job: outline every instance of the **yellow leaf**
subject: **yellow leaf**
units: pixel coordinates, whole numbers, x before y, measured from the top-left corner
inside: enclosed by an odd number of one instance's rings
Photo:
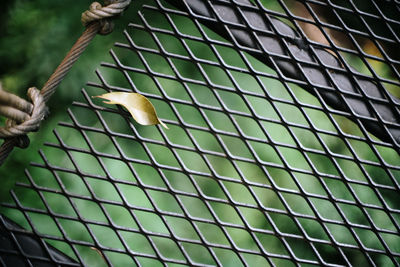
[[[97,96],[93,96],[100,98],[108,100],[109,101],[102,101],[107,104],[118,104],[123,106],[129,111],[132,116],[139,124],[146,125],[150,125],[161,124],[164,128],[169,129],[157,116],[156,111],[154,107],[148,99],[142,95],[137,93],[113,92]]]

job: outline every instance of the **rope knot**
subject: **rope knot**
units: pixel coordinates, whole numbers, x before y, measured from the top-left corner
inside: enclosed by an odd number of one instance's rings
[[[9,138],[18,136],[18,137],[26,135],[30,132],[38,130],[41,122],[48,114],[48,110],[45,104],[44,98],[43,97],[38,89],[34,87],[28,88],[28,97],[32,100],[33,108],[31,113],[27,120],[26,120],[20,124],[13,120],[7,120],[5,127],[0,127],[0,138]],[[20,146],[26,146],[26,140],[24,138],[19,140]]]
[[[90,6],[88,10],[82,13],[81,21],[86,28],[91,22],[100,21],[101,27],[99,33],[105,35],[111,33],[114,27],[114,26],[110,18],[120,15],[130,4],[131,0],[109,0],[105,3],[108,5],[104,6],[97,2],[93,2]]]

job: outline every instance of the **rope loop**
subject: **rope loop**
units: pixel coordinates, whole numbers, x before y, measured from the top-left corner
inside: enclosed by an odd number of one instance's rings
[[[3,91],[0,84],[0,114],[8,118],[5,127],[0,127],[0,138],[6,139],[0,147],[0,167],[7,157],[12,151],[14,146],[18,146],[25,149],[29,144],[29,139],[27,134],[32,131],[37,131],[41,122],[48,114],[48,110],[45,104],[63,79],[97,33],[104,34],[110,33],[113,29],[113,23],[108,19],[120,15],[130,4],[132,0],[104,0],[105,4],[104,8],[98,1],[91,4],[89,9],[82,14],[82,23],[85,25],[86,29],[70,50],[66,56],[44,85],[41,91],[33,87],[28,89],[28,95],[32,101],[32,104],[27,101],[12,94]]]
[[[45,104],[44,98],[43,97],[38,89],[34,87],[28,88],[28,97],[32,100],[33,108],[32,112],[28,119],[23,122],[19,124],[12,120],[7,120],[5,127],[0,127],[0,138],[6,138],[19,137],[24,136],[30,132],[38,130],[41,122],[48,114],[48,110]],[[21,139],[16,143],[20,146],[25,147],[26,141]]]
[[[114,27],[113,23],[108,19],[120,15],[130,4],[131,0],[114,0],[113,3],[107,4],[109,5],[103,6],[99,2],[94,2],[90,5],[89,10],[82,13],[81,21],[86,28],[91,22],[100,21],[101,27],[99,33],[105,35],[111,33]]]

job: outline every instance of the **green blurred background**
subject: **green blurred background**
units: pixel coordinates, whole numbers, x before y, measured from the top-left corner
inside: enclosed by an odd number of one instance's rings
[[[255,114],[269,120],[262,123],[263,130],[251,119],[234,115],[235,120],[250,136],[267,139],[263,131],[268,132],[272,142],[286,144],[275,149],[269,144],[251,142],[252,154],[241,139],[221,134],[218,141],[213,135],[194,130],[190,132],[203,150],[219,153],[226,151],[237,157],[254,159],[254,154],[268,165],[267,175],[256,166],[239,161],[235,163],[250,181],[271,184],[285,190],[277,195],[276,190],[254,189],[255,194],[267,208],[284,211],[287,204],[294,212],[312,216],[311,204],[298,194],[290,194],[290,190],[325,196],[330,195],[344,201],[354,201],[354,194],[366,204],[382,206],[373,189],[356,183],[370,181],[393,187],[393,182],[384,169],[374,164],[361,164],[353,160],[316,153],[301,153],[293,147],[298,145],[324,153],[326,147],[334,154],[353,158],[348,143],[359,158],[378,164],[377,153],[388,163],[397,166],[400,162],[397,152],[378,145],[375,152],[364,142],[350,139],[347,144],[337,136],[316,134],[308,129],[286,126],[281,120],[310,127],[304,115],[297,106],[269,99],[273,98],[290,102],[297,100],[304,104],[320,107],[319,101],[297,85],[289,83],[285,86],[279,79],[262,77],[263,89],[249,73],[231,72],[232,77],[245,89],[262,94],[265,87],[269,98],[248,97]],[[0,79],[5,89],[22,96],[30,86],[41,87],[82,31],[80,15],[90,5],[89,1],[14,0],[5,2],[0,11]],[[113,62],[108,53],[114,42],[127,42],[121,31],[133,20],[139,21],[134,11],[135,7],[127,10],[126,15],[116,21],[116,28],[110,36],[97,36],[67,77],[49,103],[51,114],[38,133],[31,134],[32,145],[26,150],[16,150],[0,171],[2,179],[1,198],[7,198],[9,190],[17,180],[24,181],[24,169],[30,161],[41,161],[37,152],[45,141],[55,141],[52,131],[58,121],[68,121],[66,110],[74,100],[82,100],[81,90],[87,81],[99,81],[94,72],[102,61]],[[236,202],[252,206],[256,203],[246,187],[234,181],[241,178],[225,157],[206,156],[218,176],[232,178],[223,182],[201,176],[190,177],[174,172],[162,170],[175,190],[194,194],[193,180],[199,185],[205,195],[225,200],[225,189]],[[174,196],[146,188],[153,186],[166,187],[161,177],[153,168],[140,164],[132,164],[139,177],[134,177],[127,166],[117,161],[104,159],[104,164],[116,180],[142,181],[146,189],[117,184],[132,205],[152,209],[151,199],[161,210],[182,213]],[[241,208],[241,212],[254,228],[272,231],[271,220],[285,233],[298,233],[291,217],[277,213],[269,213],[269,223],[258,210]],[[338,116],[328,119],[327,115],[315,109],[304,108],[305,113],[317,129],[336,132],[335,121],[345,133],[363,136],[360,129],[348,119]],[[112,184],[106,181],[86,178],[100,199],[121,201]],[[135,215],[150,231],[167,234],[166,223],[152,213],[135,211]],[[198,240],[193,228],[184,220],[172,216],[165,219],[177,236]],[[107,221],[96,203],[77,199],[75,203],[87,220]],[[178,196],[192,216],[207,219],[212,217],[208,209],[198,199]],[[242,99],[235,93],[215,89],[217,93],[230,110],[250,113]],[[341,203],[338,207],[353,224],[369,225],[367,215],[358,207]],[[310,198],[313,206],[323,218],[341,221],[341,216],[329,201]],[[193,147],[191,140],[181,126],[171,125],[169,131],[162,130],[172,144]],[[206,125],[201,114],[191,106],[174,104],[185,122],[200,126]],[[124,236],[133,251],[154,254],[151,247],[142,235],[124,232]],[[149,144],[148,148],[160,163],[170,166],[179,167],[170,150],[162,146]],[[190,99],[184,88],[178,83],[159,78],[159,82],[170,97],[184,101]],[[161,95],[149,76],[132,73],[132,78],[138,90],[146,94]],[[190,89],[200,103],[216,107],[220,106],[208,87],[190,85]],[[167,62],[155,54],[142,52],[142,56],[151,67],[158,72],[172,75],[173,71]],[[181,150],[182,161],[193,171],[210,172],[198,154]],[[212,203],[212,208],[225,223],[240,224],[237,213],[231,206]],[[202,64],[203,69],[214,83],[220,86],[232,87],[232,83],[223,70]],[[237,133],[233,125],[223,113],[206,111],[206,115],[217,129]],[[309,235],[318,239],[328,240],[324,229],[314,220],[302,218],[298,221]],[[227,230],[231,238],[243,249],[256,249],[252,238],[244,231],[233,228]],[[48,193],[43,194],[58,213],[76,216],[65,198]],[[368,217],[381,228],[392,230],[396,228],[386,214],[379,209],[367,209]],[[104,175],[95,159],[76,152],[75,156],[85,173]],[[103,245],[123,249],[117,238],[106,238],[114,235],[110,228],[93,227],[93,231]],[[187,40],[187,45],[195,57],[217,61],[208,46],[196,41]],[[137,225],[129,224],[133,220],[125,208],[110,205],[105,207],[120,224],[136,229]],[[224,61],[238,68],[246,68],[237,51],[230,48],[216,46]],[[157,49],[151,36],[143,30],[131,27],[128,32],[139,46]],[[62,223],[71,239],[92,242],[85,228],[67,221]],[[345,244],[356,244],[346,227],[336,224],[326,224],[335,239]],[[214,243],[224,245],[228,243],[220,230],[209,225],[198,223],[201,232]],[[184,77],[201,80],[197,67],[189,62],[174,60],[173,64]],[[135,52],[121,48],[114,48],[116,54],[126,65],[144,69]],[[40,200],[32,190],[17,189],[16,194],[24,205],[41,209]],[[187,53],[175,37],[157,34],[165,50],[171,53]],[[77,116],[81,125],[100,127],[95,115],[86,109],[73,108],[72,112]],[[103,153],[115,154],[115,148],[104,136],[88,133],[96,148]],[[306,244],[296,239],[287,241],[299,258],[316,260]],[[274,235],[265,235],[259,239],[272,253],[287,254],[281,243]],[[78,133],[67,128],[58,127],[66,144],[87,147]],[[129,87],[119,71],[101,68],[102,73],[113,86]],[[178,259],[183,258],[167,239],[153,240],[167,257]],[[47,218],[32,214],[33,219],[44,232],[60,236],[59,230]],[[152,27],[169,28],[165,18],[153,11],[145,11],[144,16]],[[140,144],[132,141],[125,143],[130,157],[150,161]],[[176,117],[166,101],[153,100],[161,118],[177,121]],[[78,247],[88,265],[103,265],[101,257],[88,247]],[[358,236],[366,247],[383,249],[372,232],[359,230]],[[45,148],[46,155],[56,165],[65,162],[65,167],[72,166],[65,155],[55,149]],[[199,247],[189,245],[184,249],[200,263],[214,264]],[[163,141],[158,128],[134,125],[144,138]],[[177,15],[173,21],[182,32],[197,36],[195,26]],[[382,62],[368,61],[379,75],[393,80],[391,68]],[[365,63],[355,55],[343,53],[352,66],[363,73],[370,73]],[[290,173],[283,168],[282,158],[293,168],[310,171],[310,161],[322,177],[296,172]],[[110,117],[108,124],[116,131],[129,134],[131,130],[126,123]],[[50,188],[58,186],[45,179],[45,172],[32,168],[36,183]],[[276,76],[276,72],[246,54],[247,59],[255,69]],[[83,196],[91,196],[82,184],[67,183],[68,190]],[[399,208],[395,193],[382,191],[383,198],[394,210]],[[367,40],[358,40],[366,53],[379,56],[379,51]],[[330,246],[318,248],[323,257],[335,261],[335,253]],[[302,6],[287,0],[286,5],[295,13],[307,17]],[[285,13],[277,1],[263,1],[265,8]],[[365,258],[354,249],[346,253],[353,261],[362,264]],[[237,266],[238,260],[235,256],[221,253],[221,258],[225,258],[226,265]],[[62,242],[47,241],[74,257],[71,249]],[[247,255],[251,266],[259,266],[267,264],[263,259]],[[399,252],[398,238],[389,235],[387,241],[395,252]],[[109,254],[119,265],[132,263],[121,254],[113,256]],[[20,215],[6,209],[5,213],[26,227]],[[355,28],[359,27],[354,17],[343,14],[346,23]],[[342,47],[350,46],[344,36],[338,34],[334,37]],[[387,257],[377,255],[376,263],[391,264]],[[388,90],[395,94],[399,92],[397,86],[388,84]],[[392,177],[400,181],[400,173],[395,170],[390,170]],[[350,183],[328,176],[345,177],[356,182]],[[288,266],[289,262],[275,258],[277,265]],[[203,29],[216,40],[225,41],[208,30]],[[357,5],[368,10],[368,4],[359,1]],[[90,94],[100,94],[101,90],[89,89]],[[156,264],[143,257],[143,264]],[[279,117],[272,106],[278,109],[284,118]],[[346,6],[345,0],[334,2]],[[63,173],[65,181],[72,178]],[[375,30],[379,31],[379,24],[374,24]],[[331,15],[323,13],[327,21]],[[392,52],[393,58],[397,58],[396,51]],[[380,32],[386,35],[383,25]],[[400,217],[394,217],[399,225]]]
[[[15,93],[20,96],[25,96],[28,88],[32,86],[40,88],[45,82],[83,30],[80,20],[81,13],[89,7],[91,1],[76,1],[70,0],[60,1],[38,0],[33,2],[25,0],[9,0],[3,2],[0,11],[0,80],[4,89]],[[11,160],[7,161],[6,166],[0,169],[0,175],[9,177],[8,181],[13,181],[26,164],[36,157],[39,146],[47,139],[47,135],[52,135],[51,130],[64,114],[69,104],[81,96],[80,89],[88,82],[96,79],[94,72],[101,62],[109,58],[107,51],[112,47],[113,43],[123,40],[122,31],[126,26],[139,6],[138,1],[133,1],[132,5],[128,11],[130,15],[119,18],[116,22],[116,28],[112,34],[105,36],[97,36],[62,83],[49,104],[51,115],[43,124],[40,132],[31,134],[31,146],[26,150],[15,149]],[[394,79],[391,70],[385,63],[368,60],[376,72],[385,78]],[[353,67],[362,72],[369,73],[367,66],[356,56],[349,54],[343,53]],[[305,7],[293,1],[286,1],[286,4],[295,14],[309,18],[304,12]],[[375,55],[381,55],[375,46],[370,44],[370,40],[364,39],[359,41],[365,52]],[[354,28],[363,30],[362,26],[357,26],[357,18],[344,13],[343,18],[348,25]],[[283,9],[277,1],[264,1],[265,6],[269,9],[284,13]],[[376,23],[372,26],[374,31],[390,38],[386,28],[382,25]],[[344,47],[348,46],[348,40],[336,32],[336,42]],[[386,84],[386,88],[395,95],[400,95],[398,86],[391,84]],[[394,59],[398,58],[399,50],[384,46]],[[358,1],[356,5],[367,11],[369,7],[368,1]],[[381,7],[389,18],[393,17],[395,12],[382,5]],[[331,15],[323,9],[321,12],[328,21]],[[345,1],[335,1],[335,3],[344,6],[349,6]],[[206,50],[199,50],[198,54],[210,52]],[[17,170],[10,173],[10,169]]]
[[[80,20],[82,12],[88,9],[92,1],[80,1],[68,0],[58,1],[40,0],[36,1],[16,0],[2,1],[0,12],[0,80],[4,89],[25,98],[28,87],[34,86],[40,89],[84,30]],[[114,32],[106,36],[99,35],[95,38],[63,81],[48,104],[51,114],[47,120],[43,122],[40,131],[30,135],[31,143],[30,147],[24,150],[14,149],[12,156],[0,170],[0,177],[9,177],[3,181],[8,184],[3,187],[0,195],[5,196],[8,189],[23,172],[24,167],[37,157],[39,148],[52,134],[51,130],[55,127],[56,123],[64,117],[68,106],[82,95],[80,91],[88,81],[95,79],[94,71],[102,61],[109,58],[108,51],[114,43],[122,38],[122,31],[130,20],[132,16],[122,16],[115,24]],[[130,7],[131,12],[138,7],[136,3]]]

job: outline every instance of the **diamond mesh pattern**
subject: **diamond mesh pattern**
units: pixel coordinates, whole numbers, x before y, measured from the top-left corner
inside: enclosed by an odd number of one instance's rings
[[[252,49],[225,39],[202,24],[205,18],[184,8],[178,9],[164,1],[156,0],[148,3],[124,33],[127,41],[119,43],[110,51],[111,60],[96,71],[98,79],[83,90],[83,101],[75,102],[68,112],[69,117],[54,130],[54,137],[40,152],[42,159],[26,170],[26,176],[11,193],[12,201],[3,204],[2,213],[81,264],[89,266],[105,264],[119,266],[145,265],[241,266],[342,265],[400,265],[400,206],[399,197],[400,161],[396,142],[393,138],[384,142],[369,134],[360,114],[330,107],[317,89],[309,90],[310,81],[285,76],[275,61],[284,56],[264,51],[269,67],[254,57]],[[240,1],[210,1],[208,5],[228,4],[238,10],[262,10],[264,14],[284,19],[305,36],[305,25],[309,24],[322,32],[327,41],[310,41],[313,47],[329,48],[354,77],[370,77],[375,83],[390,89],[399,89],[399,55],[390,47],[399,47],[399,21],[371,0],[368,9],[362,10],[354,2],[306,0],[302,5],[311,16],[293,15],[287,8],[299,3],[269,2],[254,2],[256,6]],[[151,100],[162,120],[167,123],[170,129],[137,125],[123,108],[103,104],[90,96],[102,94],[106,91],[140,92]],[[398,116],[398,103],[385,91],[386,101],[363,94],[374,111],[375,121],[385,129],[397,127],[396,121],[389,122],[380,116],[373,101],[390,105]],[[350,57],[359,57],[359,71],[369,71],[365,74],[353,72]],[[348,25],[347,16],[358,16],[360,24]],[[386,24],[387,31],[376,33],[374,23]],[[235,33],[232,25],[218,21],[233,37]],[[260,30],[248,25],[248,31],[257,36]],[[285,55],[290,59],[302,69],[294,55]],[[335,30],[344,40],[340,42],[333,38]],[[381,63],[386,66],[385,73],[379,73]],[[325,66],[328,72],[339,69]],[[29,255],[25,255],[27,262],[32,262]],[[323,19],[334,16],[336,21]],[[50,262],[60,262],[52,257]]]

